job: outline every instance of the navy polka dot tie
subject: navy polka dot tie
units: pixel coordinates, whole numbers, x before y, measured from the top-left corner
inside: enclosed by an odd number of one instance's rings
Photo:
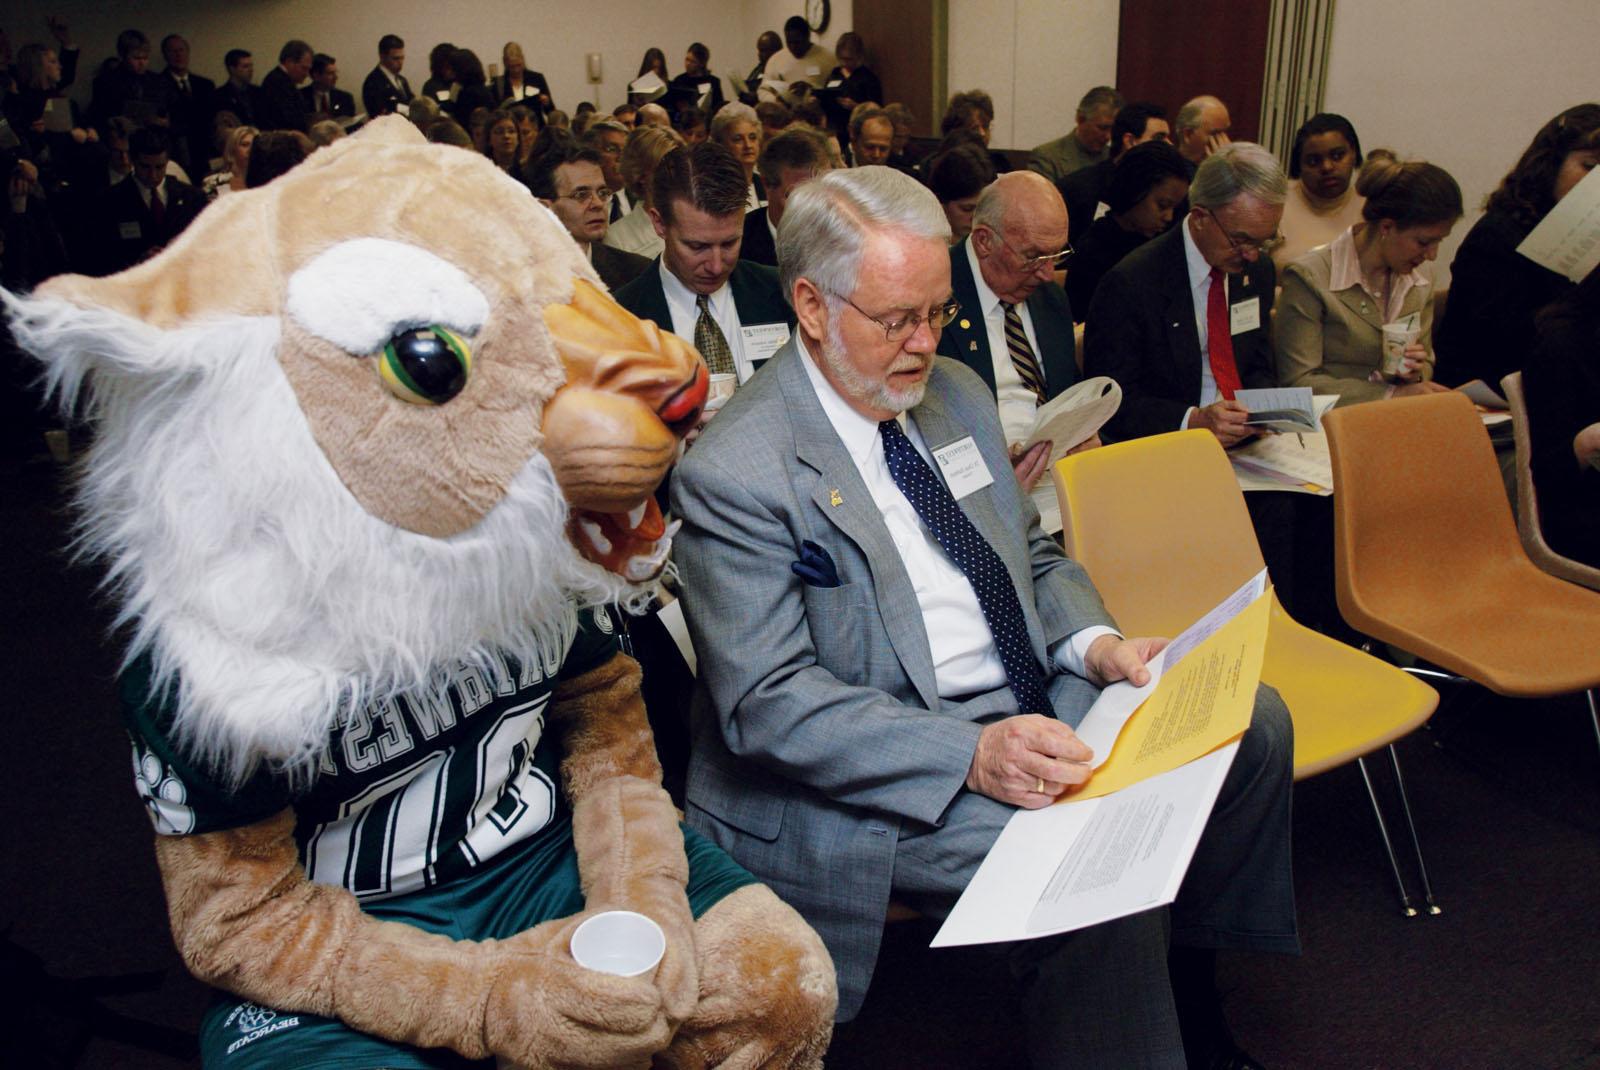
[[[975,591],[1021,713],[1051,714],[1051,707],[1044,690],[1042,669],[1034,655],[1021,606],[1012,579],[1002,560],[967,517],[949,491],[893,419],[879,424],[887,464],[894,481],[951,560],[961,569]]]

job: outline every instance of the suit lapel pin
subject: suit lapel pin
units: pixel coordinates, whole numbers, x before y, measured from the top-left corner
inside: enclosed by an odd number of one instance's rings
[[[976,341],[969,341],[969,351],[975,352],[979,349]]]
[[[843,501],[838,488],[830,489],[830,506],[835,507],[842,505]]]
[[[959,322],[960,327],[963,329],[969,329],[971,325],[970,320],[966,318],[962,318]]]

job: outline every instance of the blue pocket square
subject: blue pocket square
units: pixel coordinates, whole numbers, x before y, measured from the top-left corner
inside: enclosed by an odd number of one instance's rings
[[[803,540],[800,559],[791,563],[790,567],[792,572],[810,586],[822,588],[832,588],[841,586],[835,563],[826,549],[809,540]]]

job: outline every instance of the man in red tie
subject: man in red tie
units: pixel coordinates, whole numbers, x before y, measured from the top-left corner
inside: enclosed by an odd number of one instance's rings
[[[1132,252],[1103,278],[1088,312],[1085,337],[1085,375],[1110,375],[1123,387],[1123,405],[1101,434],[1111,441],[1194,427],[1209,429],[1228,447],[1256,434],[1244,422],[1248,412],[1232,396],[1239,389],[1276,386],[1270,335],[1270,315],[1276,277],[1268,252],[1277,242],[1287,181],[1277,160],[1259,145],[1238,141],[1219,150],[1200,164],[1190,188],[1191,211],[1183,224]]]

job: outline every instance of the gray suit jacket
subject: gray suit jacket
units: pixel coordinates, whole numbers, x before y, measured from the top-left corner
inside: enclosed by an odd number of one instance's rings
[[[802,365],[797,334],[719,413],[680,464],[673,485],[673,510],[683,521],[674,557],[683,579],[683,604],[700,663],[687,794],[687,817],[803,914],[827,943],[839,973],[841,1021],[855,1016],[871,976],[884,924],[899,832],[939,826],[962,791],[982,723],[1018,712],[1008,687],[953,702],[938,696],[929,644],[916,594],[880,513],[822,408]],[[995,481],[961,500],[961,507],[1007,565],[1018,590],[1036,656],[1044,666],[1047,648],[1081,628],[1111,621],[1087,577],[1038,526],[1037,514],[1012,477],[993,397],[970,369],[937,357],[924,402],[910,413],[931,449],[972,434]],[[805,584],[790,571],[805,539],[824,546],[836,564],[841,586],[825,588]],[[1048,686],[1058,714],[1071,725],[1081,720],[1097,691],[1081,678],[1056,674]]]

